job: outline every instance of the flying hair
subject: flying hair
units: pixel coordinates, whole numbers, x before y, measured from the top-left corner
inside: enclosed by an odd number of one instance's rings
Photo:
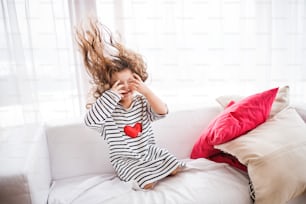
[[[84,66],[91,80],[92,87],[89,94],[91,99],[87,100],[86,108],[88,108],[101,96],[103,92],[111,88],[111,78],[113,73],[128,69],[140,76],[140,78],[144,81],[148,78],[147,67],[141,55],[133,51],[128,49],[121,43],[115,40],[110,30],[104,25],[100,23],[95,19],[90,19],[87,28],[84,26],[79,26],[76,30],[76,41],[81,54]]]

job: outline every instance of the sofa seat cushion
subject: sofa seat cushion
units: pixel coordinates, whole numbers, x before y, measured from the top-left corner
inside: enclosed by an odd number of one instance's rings
[[[114,174],[94,175],[90,175],[81,177],[77,177],[69,179],[56,180],[53,184],[49,197],[49,204],[61,204],[72,203],[76,204],[107,203],[132,203],[136,204],[161,203],[225,203],[246,204],[251,203],[248,186],[248,179],[246,175],[232,168],[226,164],[220,164],[204,159],[198,159],[196,160],[186,160],[186,168],[181,172],[175,176],[170,176],[156,184],[153,190],[139,191],[132,190],[131,184],[122,182]]]

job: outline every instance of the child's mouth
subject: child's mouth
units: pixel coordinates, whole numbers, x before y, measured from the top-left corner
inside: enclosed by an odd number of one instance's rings
[[[126,91],[123,93],[121,93],[125,96],[129,94],[130,93],[132,92],[129,90],[127,91]]]

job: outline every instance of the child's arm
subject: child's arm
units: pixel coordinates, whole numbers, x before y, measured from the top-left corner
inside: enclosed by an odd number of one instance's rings
[[[116,82],[112,88],[112,89],[105,91],[97,100],[91,107],[88,111],[85,117],[85,124],[90,127],[95,128],[101,128],[101,125],[104,124],[105,120],[109,117],[110,117],[121,98],[120,85]]]
[[[166,104],[150,89],[145,84],[137,74],[134,74],[134,79],[131,83],[131,89],[132,89],[140,93],[145,97],[152,108],[154,112],[160,115],[164,115],[168,113],[168,110]]]
[[[148,88],[148,91],[142,96],[145,96],[148,101],[154,112],[160,115],[164,115],[168,113],[168,110],[166,105],[153,91]]]

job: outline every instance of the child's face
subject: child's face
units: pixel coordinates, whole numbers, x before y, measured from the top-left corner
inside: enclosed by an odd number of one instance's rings
[[[119,80],[121,82],[118,84],[123,85],[122,89],[123,93],[122,92],[123,97],[121,101],[122,102],[131,102],[133,98],[133,91],[130,89],[129,84],[134,78],[133,75],[132,71],[128,69],[125,69],[119,72],[116,72],[112,75],[111,82],[113,84],[117,81]]]

